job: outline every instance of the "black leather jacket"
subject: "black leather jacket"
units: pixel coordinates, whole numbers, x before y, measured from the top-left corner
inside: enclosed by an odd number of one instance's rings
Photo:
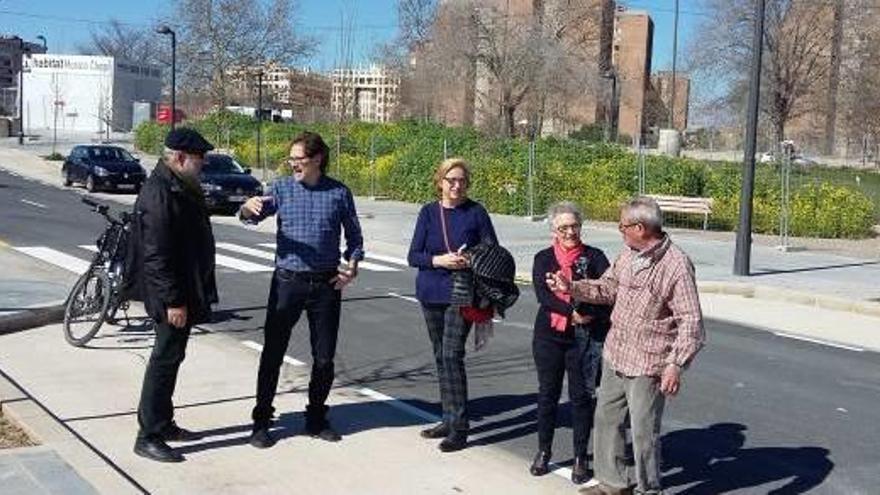
[[[165,322],[167,307],[187,306],[188,325],[209,321],[211,310],[210,306],[218,300],[215,276],[215,245],[209,216],[199,191],[187,187],[164,163],[160,162],[145,183],[135,203],[132,238],[134,273],[129,274],[143,299],[148,315],[156,321]]]

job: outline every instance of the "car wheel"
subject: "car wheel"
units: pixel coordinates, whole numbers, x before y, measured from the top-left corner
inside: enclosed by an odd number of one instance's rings
[[[71,177],[70,179],[70,174],[69,170],[65,170],[62,172],[63,184],[66,188],[67,187],[71,186],[72,182]]]
[[[94,179],[92,175],[89,175],[86,180],[85,185],[87,191],[91,193],[96,191],[96,185]]]

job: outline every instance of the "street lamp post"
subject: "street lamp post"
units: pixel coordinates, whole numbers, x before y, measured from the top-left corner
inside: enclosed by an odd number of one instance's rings
[[[755,5],[755,20],[752,47],[752,61],[748,108],[747,132],[745,138],[743,172],[739,216],[739,225],[737,231],[733,274],[743,276],[750,276],[751,237],[755,167],[755,158],[760,96],[760,85],[764,31],[765,0],[756,0]]]
[[[175,126],[176,116],[176,33],[166,25],[162,25],[156,29],[157,33],[171,36],[172,51],[171,74],[171,129],[173,130]]]
[[[19,104],[18,113],[19,121],[18,144],[23,146],[24,140],[24,115],[23,92],[23,82],[25,50],[25,43],[22,37],[17,37],[19,44],[19,50],[21,58],[19,72],[19,89],[18,87]]]
[[[39,35],[35,37],[37,38],[36,39],[41,41],[43,46],[44,51],[48,52],[47,44],[47,40],[45,36],[43,35]]]

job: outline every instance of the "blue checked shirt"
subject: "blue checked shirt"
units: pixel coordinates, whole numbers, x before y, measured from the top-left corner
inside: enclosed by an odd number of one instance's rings
[[[261,215],[241,220],[248,224],[255,224],[272,215],[277,215],[276,252],[276,267],[294,271],[335,271],[339,266],[341,227],[345,229],[346,249],[342,255],[344,259],[362,260],[364,256],[362,231],[358,219],[351,191],[339,181],[323,175],[316,186],[310,187],[290,177],[280,178],[271,185],[268,193],[274,200],[265,203]]]

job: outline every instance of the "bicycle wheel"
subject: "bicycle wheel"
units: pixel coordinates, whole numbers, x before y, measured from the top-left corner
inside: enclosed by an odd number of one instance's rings
[[[63,326],[65,338],[70,344],[79,347],[83,346],[96,335],[105,319],[111,296],[111,285],[109,277],[103,270],[92,268],[78,280],[68,299],[65,310]]]

